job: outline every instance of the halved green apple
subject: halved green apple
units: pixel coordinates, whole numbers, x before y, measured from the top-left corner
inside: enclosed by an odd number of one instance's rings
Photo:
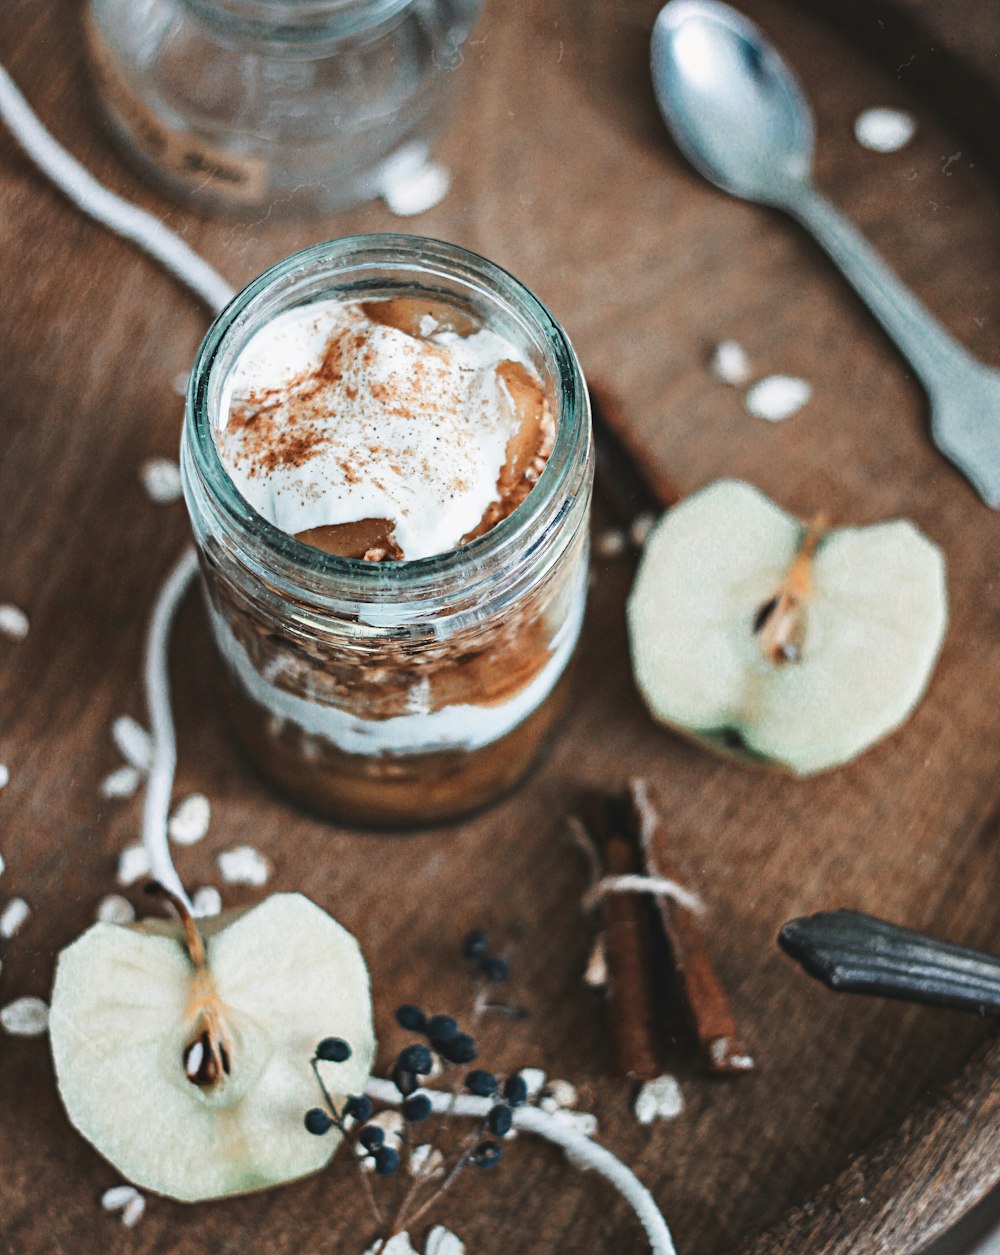
[[[131,925],[97,923],[60,953],[51,1003],[50,1036],[59,1090],[71,1122],[131,1183],[183,1201],[197,1201],[264,1188],[320,1170],[334,1154],[340,1135],[312,1136],[303,1125],[304,1113],[322,1099],[310,1064],[318,1041],[335,1034],[349,1043],[352,1055],[342,1064],[319,1064],[327,1088],[336,1096],[360,1092],[369,1075],[375,1049],[368,973],[357,942],[337,921],[301,894],[277,894],[254,907],[195,922],[186,913],[180,921],[150,919]]]
[[[908,521],[897,520],[864,527],[827,528],[820,522],[806,526],[744,481],[721,480],[692,495],[666,513],[649,535],[627,606],[633,675],[654,718],[715,748],[770,762],[803,777],[847,762],[902,724],[924,694],[941,647],[947,623],[945,564],[940,549]]]

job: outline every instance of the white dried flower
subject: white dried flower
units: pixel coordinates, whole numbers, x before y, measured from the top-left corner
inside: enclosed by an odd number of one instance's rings
[[[145,461],[140,468],[140,476],[146,492],[150,499],[158,504],[169,504],[179,499],[183,493],[179,466],[175,461],[163,458],[152,458]]]
[[[586,1136],[592,1136],[598,1131],[598,1122],[596,1116],[591,1113],[571,1111],[559,1108],[551,1114],[552,1118],[577,1133]]]
[[[872,151],[880,153],[892,153],[900,150],[912,139],[916,131],[916,121],[913,115],[903,110],[881,107],[863,110],[854,121],[854,135],[860,145]]]
[[[27,996],[15,1000],[0,1009],[0,1026],[11,1036],[38,1036],[44,1034],[48,1029],[49,1009],[45,1001],[37,997]]]
[[[132,717],[125,715],[115,719],[112,726],[112,738],[119,751],[129,764],[143,772],[147,772],[152,764],[153,752],[153,743],[149,732]]]
[[[125,799],[134,796],[142,780],[142,775],[138,768],[130,764],[126,764],[108,774],[101,782],[99,790],[103,797],[109,799]]]
[[[608,982],[608,974],[606,954],[606,944],[604,934],[600,933],[596,938],[592,948],[584,974],[584,981],[589,988],[602,989],[606,987]]]
[[[413,1247],[407,1232],[403,1232],[394,1235],[385,1242],[377,1241],[365,1251],[365,1255],[405,1255],[420,1255]]]
[[[271,864],[258,850],[248,845],[241,845],[219,854],[217,861],[223,880],[230,884],[245,884],[260,887],[266,884],[271,872]]]
[[[149,856],[146,848],[141,842],[125,848],[120,854],[118,863],[117,876],[118,883],[126,887],[149,875],[151,870]]]
[[[179,844],[190,845],[202,840],[208,832],[211,815],[210,803],[207,797],[200,793],[193,793],[182,801],[169,819],[168,830],[170,838]]]
[[[648,1125],[657,1120],[672,1119],[680,1115],[684,1108],[684,1101],[678,1081],[673,1075],[666,1074],[643,1084],[636,1097],[633,1109],[636,1120],[641,1124]]]
[[[545,1070],[529,1067],[520,1069],[519,1074],[527,1088],[527,1097],[529,1102],[534,1101],[545,1085],[547,1077]]]
[[[773,375],[760,380],[749,389],[744,398],[744,406],[749,416],[772,422],[780,422],[792,417],[809,401],[812,395],[811,385],[802,379],[784,375]]]
[[[579,1100],[578,1090],[569,1082],[562,1079],[556,1079],[549,1082],[544,1091],[539,1105],[542,1109],[551,1113],[561,1109],[567,1109],[574,1108]]]
[[[416,1146],[412,1149],[409,1159],[409,1170],[413,1176],[431,1180],[443,1176],[445,1169],[445,1161],[442,1152],[431,1144],[425,1143]]]
[[[0,763],[0,789],[4,788],[9,783],[10,777],[9,767],[5,764]]]
[[[22,609],[12,604],[0,604],[0,634],[15,640],[23,640],[28,635],[30,623],[27,615]]]
[[[715,347],[710,362],[710,371],[717,381],[732,387],[741,387],[748,383],[751,377],[751,369],[749,359],[743,347],[736,340],[728,339],[722,341]]]
[[[20,929],[31,915],[31,910],[27,902],[22,897],[15,897],[10,900],[0,915],[0,937],[10,940]]]
[[[465,1255],[465,1246],[455,1234],[443,1226],[438,1225],[431,1230],[426,1239],[424,1255]]]
[[[222,909],[222,899],[218,889],[213,886],[202,886],[193,894],[192,899],[193,914],[199,918],[211,917],[219,914]]]

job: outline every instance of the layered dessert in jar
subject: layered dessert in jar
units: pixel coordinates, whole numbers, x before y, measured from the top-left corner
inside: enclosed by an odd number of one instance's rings
[[[211,624],[222,661],[234,731],[261,771],[295,799],[337,818],[379,826],[419,825],[476,809],[512,786],[528,769],[564,707],[569,663],[580,631],[586,594],[587,528],[592,470],[586,391],[568,339],[540,302],[499,267],[453,246],[407,236],[366,236],[320,245],[277,265],[237,297],[205,338],[192,379],[183,453],[185,491],[200,551]]]

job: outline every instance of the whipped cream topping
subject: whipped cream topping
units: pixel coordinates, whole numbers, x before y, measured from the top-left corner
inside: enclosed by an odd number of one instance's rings
[[[244,499],[274,525],[295,536],[314,528],[374,519],[387,521],[403,558],[416,559],[452,550],[478,527],[499,494],[498,484],[520,426],[517,405],[499,367],[516,362],[536,378],[531,366],[513,345],[487,328],[463,336],[443,327],[430,315],[421,318],[418,336],[371,319],[361,304],[333,299],[315,302],[284,312],[254,334],[241,353],[224,390],[217,444],[224,466]]]

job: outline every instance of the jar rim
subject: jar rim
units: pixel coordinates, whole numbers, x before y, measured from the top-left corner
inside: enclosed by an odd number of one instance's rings
[[[569,339],[549,310],[527,287],[499,265],[463,247],[429,237],[392,233],[372,233],[342,237],[307,247],[279,261],[245,286],[219,314],[202,341],[190,376],[185,411],[185,447],[212,502],[243,553],[265,554],[251,565],[287,584],[341,599],[352,594],[365,601],[398,601],[440,591],[443,582],[462,580],[469,589],[468,577],[517,561],[573,502],[575,472],[589,463],[590,438],[589,403],[581,370]],[[296,539],[259,514],[241,495],[226,470],[216,444],[212,422],[212,400],[222,393],[212,374],[228,338],[238,330],[244,331],[276,283],[287,281],[292,292],[296,276],[316,276],[315,266],[328,262],[334,286],[338,271],[355,273],[395,267],[432,278],[461,279],[476,285],[531,326],[544,346],[555,385],[557,407],[553,448],[536,484],[512,513],[484,534],[443,554],[379,564],[330,554]]]

